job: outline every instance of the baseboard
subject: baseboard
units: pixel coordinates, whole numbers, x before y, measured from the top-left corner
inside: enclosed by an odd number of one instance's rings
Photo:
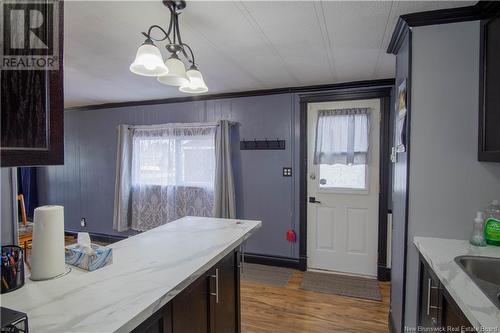
[[[248,253],[244,253],[244,261],[247,263],[252,263],[273,266],[284,267],[296,269],[300,269],[299,259],[291,258],[276,256],[263,255],[259,254]]]
[[[391,280],[391,269],[384,266],[378,266],[377,271],[377,278],[379,281],[386,282]]]
[[[128,237],[124,236],[112,235],[106,234],[89,232],[92,241],[96,241],[106,243],[114,243],[124,239]],[[78,233],[78,231],[70,230],[65,230],[65,235],[69,236],[73,236],[76,237]]]

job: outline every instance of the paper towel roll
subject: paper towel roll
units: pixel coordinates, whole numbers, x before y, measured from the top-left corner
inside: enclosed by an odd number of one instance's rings
[[[65,273],[65,269],[64,211],[63,206],[48,205],[50,206],[42,206],[35,209],[34,214],[33,237],[31,255],[31,280],[43,280],[52,278]]]

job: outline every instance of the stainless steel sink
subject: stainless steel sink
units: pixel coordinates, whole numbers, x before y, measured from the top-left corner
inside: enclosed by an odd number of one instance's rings
[[[500,258],[495,258],[475,256],[460,256],[455,258],[456,263],[465,271],[474,282],[500,310]]]

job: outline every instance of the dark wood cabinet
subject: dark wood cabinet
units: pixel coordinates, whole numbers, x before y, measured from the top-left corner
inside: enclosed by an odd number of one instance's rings
[[[204,274],[199,278],[180,294],[173,299],[172,306],[173,328],[173,332],[209,333],[210,317],[210,299],[209,276]]]
[[[238,294],[239,286],[239,269],[238,254],[224,258],[211,272],[211,296],[210,301],[212,317],[210,322],[211,324],[211,332],[216,333],[230,333],[239,332],[239,302]]]
[[[135,329],[134,332],[149,333],[172,333],[172,306],[170,302],[159,311],[158,311]]]
[[[25,30],[26,41],[21,36],[15,40],[7,38],[3,46],[3,66],[0,74],[1,94],[1,127],[0,162],[2,167],[37,165],[52,165],[64,163],[63,116],[64,111],[63,98],[63,1],[46,1],[26,3],[3,3],[4,16],[10,20],[4,27]],[[40,27],[35,30],[28,28],[35,24]],[[34,13],[39,15],[19,15],[19,13]],[[30,22],[37,17],[40,22]],[[7,30],[5,36],[10,36]]]
[[[442,318],[441,322],[442,326],[447,328],[447,331],[454,332],[476,332],[476,331],[451,297],[448,293],[444,290],[442,294]]]
[[[238,251],[233,251],[193,282],[171,301],[135,329],[134,333],[240,333],[240,289],[239,280],[240,276],[239,265],[240,256]]]
[[[480,86],[479,117],[479,146],[478,159],[481,161],[487,161],[500,162],[500,60],[500,15],[492,18],[481,21],[481,42],[480,65]]]
[[[418,328],[422,331],[457,332],[475,332],[473,327],[453,299],[446,290],[425,260],[421,256],[420,261],[419,296],[418,317]]]
[[[440,310],[441,306],[440,301],[440,285],[439,280],[423,260],[421,264],[420,275],[419,304],[419,320],[420,326],[427,328],[435,328],[439,327],[440,319]]]

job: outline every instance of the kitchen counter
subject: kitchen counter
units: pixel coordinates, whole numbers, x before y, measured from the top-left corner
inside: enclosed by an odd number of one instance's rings
[[[500,247],[491,246],[483,247],[477,247],[471,246],[468,240],[457,240],[436,238],[420,237],[414,237],[414,243],[420,252],[437,276],[448,292],[474,327],[483,329],[484,332],[496,332],[500,331],[500,311],[461,268],[453,259],[458,256],[465,255],[493,257],[500,258]]]
[[[83,271],[73,267],[71,273],[56,279],[36,282],[26,279],[26,285],[18,290],[1,296],[2,306],[27,313],[30,332],[129,332],[170,301],[185,288],[221,259],[236,248],[262,225],[260,221],[220,219],[195,217],[186,217],[110,245],[113,250],[113,264],[91,272]]]

